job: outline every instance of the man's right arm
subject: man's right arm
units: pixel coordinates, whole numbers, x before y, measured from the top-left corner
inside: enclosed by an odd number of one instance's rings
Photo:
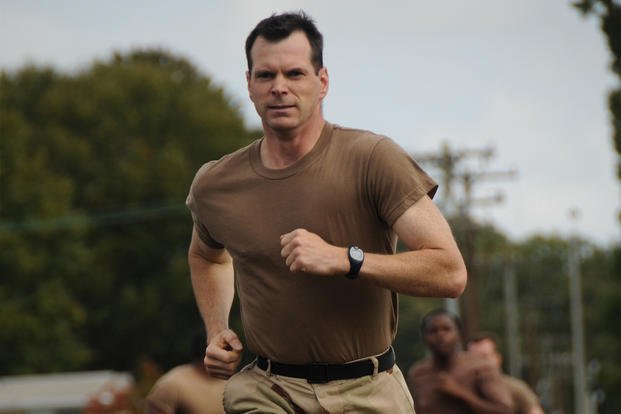
[[[496,398],[497,396],[486,395],[487,398],[482,397],[468,388],[463,386],[447,373],[440,373],[438,376],[438,390],[455,398],[460,399],[466,403],[474,412],[482,414],[511,414],[512,408],[509,395],[507,391],[503,389],[504,398]],[[500,378],[497,379],[500,383]]]
[[[228,328],[228,321],[230,309],[234,298],[234,281],[232,260],[226,249],[215,249],[210,247],[201,240],[197,232],[193,229],[188,258],[194,295],[208,335],[208,343],[204,362],[207,372],[214,377],[227,379],[235,372],[241,360],[242,345],[236,334]]]

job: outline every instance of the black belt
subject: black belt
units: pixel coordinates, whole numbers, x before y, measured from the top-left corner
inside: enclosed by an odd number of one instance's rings
[[[260,356],[257,359],[257,366],[261,369],[266,371],[269,367],[272,374],[305,379],[310,383],[324,383],[335,380],[352,379],[374,374],[374,366],[372,360],[368,359],[342,364],[330,364],[316,363],[304,365],[285,364],[272,361]],[[377,357],[378,363],[377,373],[388,370],[394,366],[395,360],[395,353],[391,346],[385,353]]]

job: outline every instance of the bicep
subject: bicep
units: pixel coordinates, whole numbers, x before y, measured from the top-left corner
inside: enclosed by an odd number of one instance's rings
[[[212,264],[226,264],[231,263],[231,258],[226,249],[222,248],[215,248],[211,247],[202,241],[196,229],[193,228],[188,255],[191,266],[194,261],[205,262]]]
[[[394,223],[393,228],[402,242],[411,250],[434,249],[444,249],[453,251],[457,249],[456,244],[447,221],[429,196],[425,195],[405,211]]]

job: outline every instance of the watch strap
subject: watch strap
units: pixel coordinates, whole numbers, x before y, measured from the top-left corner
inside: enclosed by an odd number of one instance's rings
[[[350,269],[346,276],[349,279],[357,279],[358,275],[364,261],[364,252],[356,246],[349,246],[347,251],[348,253],[348,257],[350,265]],[[360,250],[362,253],[362,259],[360,260],[352,257],[351,252],[352,248]]]

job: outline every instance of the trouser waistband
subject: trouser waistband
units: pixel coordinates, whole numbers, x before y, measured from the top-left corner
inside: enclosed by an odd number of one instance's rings
[[[272,374],[304,379],[311,383],[325,383],[331,381],[357,378],[385,371],[393,367],[395,362],[395,353],[391,346],[385,353],[376,357],[378,364],[376,372],[372,358],[368,358],[363,360],[342,364],[329,364],[317,363],[301,365],[291,364],[284,364],[269,360],[263,357],[257,357],[257,366],[261,369],[265,371],[269,370]]]

